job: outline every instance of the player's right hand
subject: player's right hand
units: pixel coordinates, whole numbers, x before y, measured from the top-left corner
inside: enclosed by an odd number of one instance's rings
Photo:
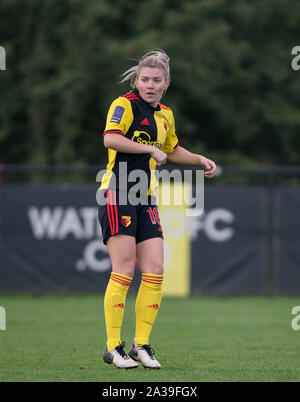
[[[167,159],[167,154],[162,151],[159,149],[155,147],[153,147],[153,149],[151,153],[151,155],[155,160],[158,166],[160,166],[166,163]]]

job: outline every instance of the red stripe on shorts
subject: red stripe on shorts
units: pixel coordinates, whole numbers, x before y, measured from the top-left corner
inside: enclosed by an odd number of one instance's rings
[[[113,205],[112,190],[109,190],[109,195],[110,209],[110,213],[111,213],[113,229],[112,234],[113,236],[115,233],[115,219],[113,209]]]
[[[119,226],[118,225],[118,213],[117,209],[116,194],[116,190],[114,190],[114,200],[115,206],[114,204],[115,210],[115,214],[116,224],[116,228],[115,233],[118,233]]]
[[[111,234],[113,234],[114,230],[114,228],[112,224],[111,212],[109,200],[109,195],[111,190],[107,190],[106,194],[107,198],[107,210],[109,222]]]

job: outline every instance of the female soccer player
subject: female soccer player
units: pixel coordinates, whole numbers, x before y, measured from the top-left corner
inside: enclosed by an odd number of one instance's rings
[[[203,166],[207,178],[213,177],[216,169],[215,163],[203,156],[192,153],[180,146],[177,138],[172,110],[159,102],[167,90],[170,80],[169,58],[164,51],[156,50],[144,55],[135,66],[124,73],[122,82],[130,80],[133,91],[114,100],[109,109],[104,135],[104,144],[108,151],[108,165],[99,190],[104,195],[105,205],[99,205],[99,220],[102,228],[103,240],[107,246],[112,265],[112,273],[105,293],[104,307],[107,337],[107,342],[103,355],[104,361],[119,368],[134,368],[138,366],[137,361],[141,362],[144,367],[156,369],[162,368],[160,364],[154,357],[154,352],[149,343],[149,337],[159,309],[162,297],[163,269],[163,235],[157,208],[151,196],[157,183],[153,173],[156,167],[165,164],[167,160],[178,163]],[[135,308],[136,316],[135,338],[127,356],[124,350],[125,343],[121,341],[121,328],[127,292],[133,276],[137,258],[142,274],[142,281],[137,295]],[[140,171],[145,172],[145,179],[137,192],[138,196],[146,195],[146,202],[134,203],[127,199],[125,203],[122,198],[132,190],[135,183],[129,177]]]

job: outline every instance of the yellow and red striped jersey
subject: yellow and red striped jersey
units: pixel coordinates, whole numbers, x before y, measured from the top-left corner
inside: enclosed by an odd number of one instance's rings
[[[172,153],[179,145],[177,136],[175,130],[175,125],[173,113],[171,109],[161,104],[154,108],[140,97],[138,91],[136,90],[119,97],[113,101],[109,109],[105,129],[103,135],[108,135],[111,133],[118,133],[135,142],[151,145],[157,147],[166,153]],[[125,183],[124,178],[120,181],[120,162],[127,162],[127,177],[133,170],[143,170],[147,175],[148,179],[147,194],[152,196],[157,186],[157,181],[155,177],[156,161],[148,154],[139,154],[123,153],[112,149],[108,149],[108,161],[106,173],[103,177],[100,188],[100,190],[111,188],[122,190],[121,182]],[[125,186],[128,191],[133,184],[127,181]],[[114,172],[116,180],[110,180]]]

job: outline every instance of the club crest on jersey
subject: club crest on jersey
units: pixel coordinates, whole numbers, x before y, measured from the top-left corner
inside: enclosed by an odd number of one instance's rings
[[[110,122],[119,123],[120,123],[121,120],[125,110],[124,108],[120,106],[116,106],[112,115]]]
[[[127,228],[131,223],[131,216],[122,216],[121,222],[123,225],[124,226]]]

